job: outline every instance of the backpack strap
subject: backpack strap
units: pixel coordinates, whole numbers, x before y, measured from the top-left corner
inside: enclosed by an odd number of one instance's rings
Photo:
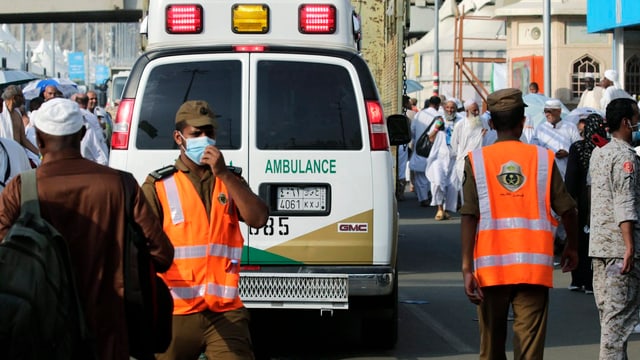
[[[27,213],[31,214],[35,217],[40,218],[40,209],[39,205],[36,181],[36,169],[31,169],[26,171],[25,171],[20,174],[21,180],[21,215]]]

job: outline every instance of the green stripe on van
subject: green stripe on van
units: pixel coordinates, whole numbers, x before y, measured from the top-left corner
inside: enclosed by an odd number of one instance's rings
[[[246,265],[253,265],[262,263],[271,264],[275,264],[296,265],[303,264],[302,262],[282,256],[266,251],[246,246],[244,246],[243,249],[241,264]]]

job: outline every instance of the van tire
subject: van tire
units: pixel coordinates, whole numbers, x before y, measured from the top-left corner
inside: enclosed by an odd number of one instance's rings
[[[369,348],[375,348],[383,350],[389,350],[394,348],[396,344],[398,336],[398,291],[397,272],[394,278],[394,283],[392,293],[377,299],[370,299],[374,306],[368,309],[363,315],[361,327],[362,341],[363,345]]]

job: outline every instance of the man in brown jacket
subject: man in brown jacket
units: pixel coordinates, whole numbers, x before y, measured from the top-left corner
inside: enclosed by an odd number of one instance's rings
[[[44,159],[36,174],[41,216],[59,231],[68,244],[80,299],[91,335],[95,338],[99,360],[129,360],[129,352],[123,295],[123,248],[125,228],[123,180],[119,171],[82,158],[80,151],[80,142],[86,130],[77,104],[69,100],[55,98],[44,103],[33,118],[38,143]],[[148,206],[135,179],[128,173],[124,180],[134,199],[132,210],[134,220],[140,227],[148,241],[149,251],[158,271],[166,271],[172,263],[174,250],[161,225]],[[18,175],[9,183],[0,197],[0,239],[4,237],[20,213],[20,195],[21,179]]]

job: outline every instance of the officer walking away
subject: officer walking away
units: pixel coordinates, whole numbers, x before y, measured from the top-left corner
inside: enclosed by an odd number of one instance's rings
[[[133,196],[132,217],[146,237],[150,254],[158,271],[166,271],[173,260],[174,249],[142,195],[139,186],[131,174],[122,175],[119,171],[83,158],[80,152],[81,140],[86,131],[81,113],[77,104],[71,100],[60,98],[52,98],[41,106],[32,119],[36,128],[36,136],[43,158],[42,163],[36,170],[37,185],[41,216],[60,232],[68,245],[78,292],[89,330],[94,339],[98,358],[105,360],[129,360],[129,354],[125,314],[123,268],[123,246],[125,239],[125,202],[123,186],[127,186]],[[10,228],[19,217],[21,209],[21,176],[17,175],[7,186],[0,197],[0,239],[4,238]]]
[[[541,147],[519,141],[525,122],[524,105],[521,91],[516,89],[503,89],[488,95],[487,102],[492,124],[499,136],[494,144],[472,151],[466,158],[463,183],[464,203],[460,212],[462,216],[462,270],[466,295],[472,303],[477,304],[480,330],[480,359],[504,359],[509,308],[513,307],[514,359],[543,359],[549,299],[549,290],[553,285],[554,233],[557,222],[551,211],[560,214],[567,229],[567,242],[561,257],[562,272],[572,271],[577,265],[577,212],[575,203],[566,190],[552,152]]]
[[[164,278],[171,289],[174,301],[173,336],[171,344],[165,354],[157,354],[157,359],[197,359],[202,352],[210,359],[254,359],[249,329],[249,314],[238,295],[239,265],[244,241],[240,230],[239,219],[255,229],[264,226],[268,217],[268,207],[250,188],[242,178],[227,167],[222,153],[215,145],[217,125],[216,116],[205,101],[186,101],[177,112],[173,137],[180,150],[180,154],[174,165],[152,172],[143,185],[143,190],[152,207],[161,220],[165,231],[176,249],[174,261]]]
[[[600,359],[627,359],[626,349],[628,339],[638,321],[638,314],[640,310],[640,225],[638,221],[640,217],[640,161],[630,143],[634,132],[638,130],[639,107],[633,99],[621,98],[610,101],[606,111],[606,121],[612,137],[611,141],[602,147],[593,150],[589,168],[591,179],[591,198],[592,204],[589,254],[592,258],[594,295],[599,314],[601,330],[600,347]]]

